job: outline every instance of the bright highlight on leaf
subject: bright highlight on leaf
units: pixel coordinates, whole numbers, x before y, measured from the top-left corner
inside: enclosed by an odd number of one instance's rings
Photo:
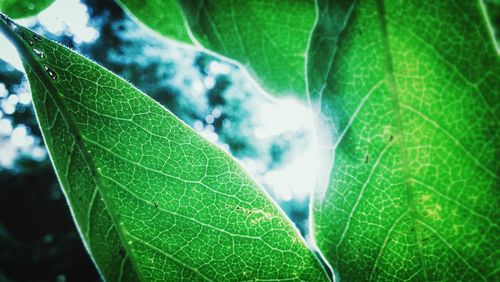
[[[16,46],[22,56],[31,87],[38,120],[59,179],[87,247],[103,276],[107,281],[171,281],[276,280],[327,280],[325,272],[292,225],[258,186],[231,157],[205,140],[161,106],[132,86],[103,68],[66,48],[37,35],[2,16],[0,28]]]

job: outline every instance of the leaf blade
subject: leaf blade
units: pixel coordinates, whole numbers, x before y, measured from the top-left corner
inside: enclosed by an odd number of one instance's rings
[[[330,73],[322,72],[327,78],[323,84],[310,90],[318,108],[325,116],[332,128],[326,150],[333,158],[329,180],[314,197],[314,221],[317,243],[342,279],[375,280],[391,279],[438,280],[485,280],[498,278],[498,254],[493,246],[498,245],[498,214],[496,210],[499,162],[494,157],[499,135],[493,128],[498,127],[498,107],[495,103],[500,71],[497,51],[484,24],[480,1],[463,3],[448,1],[416,5],[410,1],[368,3],[360,0],[338,42],[336,56]],[[320,19],[318,23],[323,24],[330,19]]]
[[[300,98],[306,98],[305,73],[305,58],[311,29],[316,17],[315,1],[289,1],[273,2],[258,0],[250,1],[178,1],[191,33],[193,41],[207,49],[239,63],[255,78],[259,85],[270,94],[278,96],[294,95]],[[152,16],[161,18],[162,8],[168,2],[156,2],[148,1],[148,6],[138,9],[129,4],[134,1],[122,1],[130,11],[151,28],[168,37],[170,36],[162,31],[163,27],[171,26],[171,22],[164,21],[157,25],[153,25],[149,23]],[[144,17],[139,16],[140,11],[144,11]]]
[[[316,14],[315,3],[311,1],[283,1],[279,2],[259,1],[222,1],[182,1],[181,4],[187,20],[196,39],[206,48],[233,59],[239,62],[248,69],[250,73],[264,89],[273,95],[295,95],[302,98],[306,98],[305,75],[305,59],[310,31],[315,20]]]
[[[103,68],[64,47],[41,37],[24,28],[16,26],[3,16],[0,22],[1,29],[15,44],[23,57],[33,94],[34,105],[51,158],[81,234],[87,247],[105,279],[113,281],[185,280],[268,279],[326,279],[324,272],[312,253],[308,250],[295,229],[257,184],[241,168],[231,157],[205,140],[158,104],[127,83]]]

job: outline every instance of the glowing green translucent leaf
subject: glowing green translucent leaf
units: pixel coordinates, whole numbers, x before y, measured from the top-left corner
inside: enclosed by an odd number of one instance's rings
[[[402,280],[427,281],[496,281],[500,280],[499,178],[500,164],[498,150],[500,139],[499,109],[500,67],[498,54],[487,26],[482,1],[360,1],[346,17],[345,28],[325,34],[335,20],[333,11],[320,13],[317,27],[312,42],[322,42],[322,48],[312,45],[309,66],[310,91],[314,105],[320,109],[330,128],[330,143],[322,133],[323,155],[331,155],[334,161],[324,168],[331,171],[329,179],[320,184],[314,198],[314,232],[317,243],[342,280],[349,281],[389,281]],[[320,0],[319,6],[342,5],[343,1]]]
[[[7,14],[14,18],[22,18],[35,15],[42,11],[55,1],[53,0],[38,0],[34,1],[26,0],[0,0],[0,12]]]
[[[188,0],[178,2],[190,28],[195,41],[207,49],[234,60],[242,64],[265,90],[274,95],[294,95],[306,98],[305,75],[305,58],[307,51],[309,36],[316,17],[315,4],[313,0],[297,1],[237,0],[233,1],[225,0]],[[170,19],[164,16],[165,11],[169,14],[174,12],[175,1],[148,1],[144,4],[130,0],[121,0],[128,10],[144,23],[161,34],[177,39],[175,35],[167,30],[172,26],[181,26],[180,21],[176,16]]]
[[[126,82],[89,60],[62,46],[41,37],[3,17],[0,24],[1,29],[17,47],[24,61],[30,84],[37,116],[54,166],[86,246],[105,279],[111,281],[184,281],[301,280],[327,280],[324,271],[291,224],[260,188],[230,156],[205,140],[161,106]]]

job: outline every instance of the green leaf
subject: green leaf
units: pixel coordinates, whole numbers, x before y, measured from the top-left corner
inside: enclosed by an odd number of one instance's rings
[[[319,183],[313,206],[314,233],[318,245],[340,278],[349,281],[413,280],[418,281],[496,281],[500,280],[499,225],[499,170],[498,147],[500,143],[498,91],[500,87],[500,70],[499,57],[486,23],[482,1],[379,1],[360,1],[348,17],[345,27],[324,41],[322,47],[312,46],[309,67],[314,68],[323,63],[331,64],[329,68],[309,69],[309,75],[321,75],[322,85],[317,77],[310,77],[312,104],[319,108],[331,131],[326,133],[331,139],[321,138],[324,155],[332,155],[332,161],[324,168],[330,172],[329,179]],[[332,13],[323,12],[314,30],[326,30],[333,20]],[[319,42],[318,36],[325,36],[315,32],[312,42]],[[328,0],[322,0],[318,3],[325,7]],[[330,5],[340,5],[338,1],[329,1]]]
[[[306,94],[305,77],[305,59],[310,33],[316,17],[315,4],[313,0],[301,1],[288,0],[284,1],[248,0],[231,1],[225,0],[208,0],[202,1],[192,0],[190,1],[179,1],[195,41],[207,49],[234,60],[243,65],[262,87],[271,94],[280,96],[287,95],[294,95],[305,98]],[[121,1],[127,8],[142,21],[151,28],[170,38],[172,35],[163,30],[176,23],[176,17],[171,22],[167,19],[152,24],[150,19],[163,18],[162,14],[173,1],[146,1],[147,5],[131,5],[133,1]]]
[[[32,16],[37,14],[52,4],[55,0],[25,0],[21,1],[17,0],[0,0],[0,12],[7,14],[14,18],[22,18]]]
[[[150,28],[164,36],[181,42],[183,43],[192,44],[192,41],[189,36],[187,28],[185,24],[183,15],[179,5],[176,0],[150,0],[146,1],[126,0],[117,0],[118,4],[124,8],[130,13],[134,15],[138,20]]]
[[[126,82],[91,61],[60,45],[43,38],[22,27],[18,27],[5,17],[1,17],[0,28],[17,47],[22,56],[31,87],[36,112],[50,156],[86,246],[105,279],[111,281],[186,281],[261,280],[327,280],[326,276],[321,266],[292,225],[262,190],[229,155],[205,140],[161,106]]]

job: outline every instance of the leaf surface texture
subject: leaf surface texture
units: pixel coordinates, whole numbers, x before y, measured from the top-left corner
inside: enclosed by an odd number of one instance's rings
[[[314,197],[313,211],[314,231],[317,243],[342,281],[359,281],[411,280],[420,281],[491,281],[499,279],[499,178],[500,164],[498,160],[500,68],[498,54],[487,26],[482,1],[373,1],[359,1],[347,17],[343,29],[324,33],[336,20],[332,11],[320,14],[311,43],[323,46],[311,45],[308,68],[310,92],[313,104],[323,115],[330,131],[321,133],[323,155],[332,156],[332,162],[325,167],[330,173],[329,179],[320,183]],[[342,5],[343,1],[322,0],[317,3],[322,7]]]
[[[76,222],[87,247],[104,278],[109,281],[174,281],[273,280],[325,280],[326,276],[321,266],[300,237],[297,231],[257,184],[242,169],[233,158],[204,139],[168,111],[125,81],[89,60],[62,46],[37,35],[2,16],[0,28],[16,45],[23,58],[33,95],[33,101],[47,148]]]

